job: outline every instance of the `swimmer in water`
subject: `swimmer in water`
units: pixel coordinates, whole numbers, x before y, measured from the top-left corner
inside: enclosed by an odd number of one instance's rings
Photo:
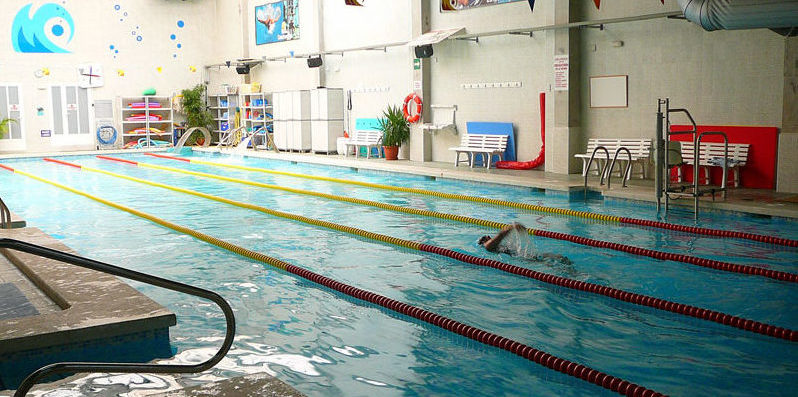
[[[519,250],[504,246],[501,245],[502,241],[513,231],[525,233],[526,228],[520,223],[515,222],[510,225],[506,226],[502,229],[494,236],[484,235],[478,240],[478,244],[482,246],[487,250],[491,252],[502,253],[510,255],[519,255]],[[566,257],[562,255],[547,253],[542,254],[528,255],[523,255],[525,258],[536,261],[549,261],[553,260],[561,263],[569,265],[573,263]]]

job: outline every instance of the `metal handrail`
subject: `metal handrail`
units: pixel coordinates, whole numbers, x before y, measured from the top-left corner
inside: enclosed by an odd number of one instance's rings
[[[12,229],[11,221],[11,217],[10,210],[3,201],[0,197],[0,229]]]
[[[695,150],[694,163],[694,191],[698,193],[698,188],[700,161],[700,148],[701,140],[707,135],[719,135],[723,137],[724,141],[724,159],[722,167],[723,169],[723,175],[721,183],[721,189],[723,193],[723,198],[726,199],[727,197],[726,181],[728,176],[728,137],[724,132],[716,131],[707,131],[699,134],[696,138],[694,150]],[[698,215],[698,200],[696,199],[694,204],[695,218],[696,220]],[[713,194],[713,201],[714,199],[714,192]]]
[[[626,188],[627,180],[631,171],[632,161],[632,157],[631,153],[628,148],[621,146],[616,151],[611,164],[608,169],[607,182],[607,187],[609,190],[611,183],[611,177],[614,166],[619,155],[621,151],[626,151],[628,156],[628,160],[626,170],[622,175],[622,186]]]
[[[231,146],[236,135],[236,134],[242,130],[246,129],[245,125],[231,130],[223,132],[226,136],[223,138],[220,137],[220,140],[217,146],[217,147],[226,146]]]
[[[207,361],[193,365],[183,365],[171,364],[165,365],[137,363],[109,363],[69,362],[49,364],[31,373],[20,385],[15,392],[14,397],[23,397],[40,380],[52,374],[90,372],[142,373],[197,373],[210,369],[223,359],[233,344],[235,333],[235,319],[233,311],[229,304],[218,294],[207,290],[119,267],[105,263],[14,239],[0,238],[0,248],[11,249],[51,259],[137,281],[210,300],[217,304],[221,308],[226,320],[226,333],[225,338],[219,351]]]
[[[684,113],[689,120],[693,128],[689,131],[682,131],[674,132],[670,131],[670,122],[668,118],[668,125],[667,126],[669,135],[686,134],[692,134],[697,132],[697,125],[688,110],[683,108],[675,108],[673,109],[667,109],[667,113]]]
[[[590,167],[598,150],[601,149],[605,152],[607,161],[605,166],[600,171],[600,185],[603,185],[604,181],[604,175],[606,168],[610,161],[609,158],[609,153],[607,148],[603,146],[597,146],[592,153],[584,172],[584,199],[587,200],[587,183]]]

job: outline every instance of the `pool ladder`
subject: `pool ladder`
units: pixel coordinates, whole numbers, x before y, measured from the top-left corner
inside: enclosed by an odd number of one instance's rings
[[[49,364],[35,371],[26,377],[14,393],[14,397],[23,397],[40,380],[53,374],[91,372],[136,373],[197,373],[210,369],[223,359],[233,344],[235,333],[235,319],[233,311],[229,304],[219,295],[211,291],[153,276],[60,251],[13,239],[0,238],[0,249],[11,249],[101,272],[195,296],[212,301],[220,307],[225,317],[226,323],[226,334],[221,347],[215,355],[206,361],[198,364],[190,365],[181,365],[173,364],[165,365],[137,363],[113,363],[69,362]]]
[[[599,167],[600,181],[600,185],[604,185],[604,178],[607,177],[607,190],[611,187],[611,175],[619,155],[624,150],[627,154],[628,158],[626,170],[622,174],[622,186],[627,187],[627,181],[631,172],[632,158],[631,153],[627,147],[618,147],[611,162],[610,163],[608,149],[604,146],[597,146],[593,151],[585,169],[584,178],[584,197],[587,201],[588,188],[587,185],[590,167],[598,151],[603,150],[606,156],[606,161],[604,167]]]
[[[9,209],[3,201],[0,197],[0,229],[12,229],[12,223],[10,211]]]

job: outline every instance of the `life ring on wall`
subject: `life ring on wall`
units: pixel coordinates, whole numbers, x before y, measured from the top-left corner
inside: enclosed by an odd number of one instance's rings
[[[411,93],[404,99],[402,111],[405,118],[409,123],[415,123],[419,121],[422,113],[423,107],[423,103],[421,97],[414,93]],[[411,102],[415,103],[415,114],[411,115],[411,107],[409,106]]]

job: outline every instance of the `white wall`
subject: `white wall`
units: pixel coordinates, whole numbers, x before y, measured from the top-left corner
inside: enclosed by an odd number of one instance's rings
[[[40,138],[40,130],[52,129],[49,93],[48,87],[53,84],[74,84],[78,81],[77,65],[85,63],[101,64],[105,73],[105,86],[91,90],[92,99],[112,99],[116,101],[118,96],[139,95],[147,87],[155,87],[159,95],[167,95],[202,82],[202,67],[212,52],[212,40],[208,40],[215,17],[214,1],[117,0],[113,2],[97,0],[67,0],[59,3],[72,15],[75,26],[74,38],[66,47],[71,53],[32,54],[15,52],[9,35],[12,22],[18,10],[32,1],[28,0],[3,0],[3,11],[0,15],[0,26],[5,26],[0,37],[0,81],[21,84],[24,107],[24,122],[27,151],[35,152],[57,150],[88,149],[93,147],[52,146],[50,138]],[[34,77],[34,71],[48,67],[51,75],[38,78]],[[36,107],[44,107],[44,116],[37,116]],[[34,0],[34,9],[47,2]],[[183,29],[177,26],[177,20],[185,21]],[[190,72],[190,66],[197,67],[197,72]],[[171,34],[176,34],[176,40],[169,39]],[[120,10],[115,10],[114,4],[120,5]],[[118,54],[109,48],[113,44]],[[117,71],[123,71],[125,76],[119,76]],[[4,143],[0,140],[0,152]],[[141,35],[141,42],[135,39]]]

